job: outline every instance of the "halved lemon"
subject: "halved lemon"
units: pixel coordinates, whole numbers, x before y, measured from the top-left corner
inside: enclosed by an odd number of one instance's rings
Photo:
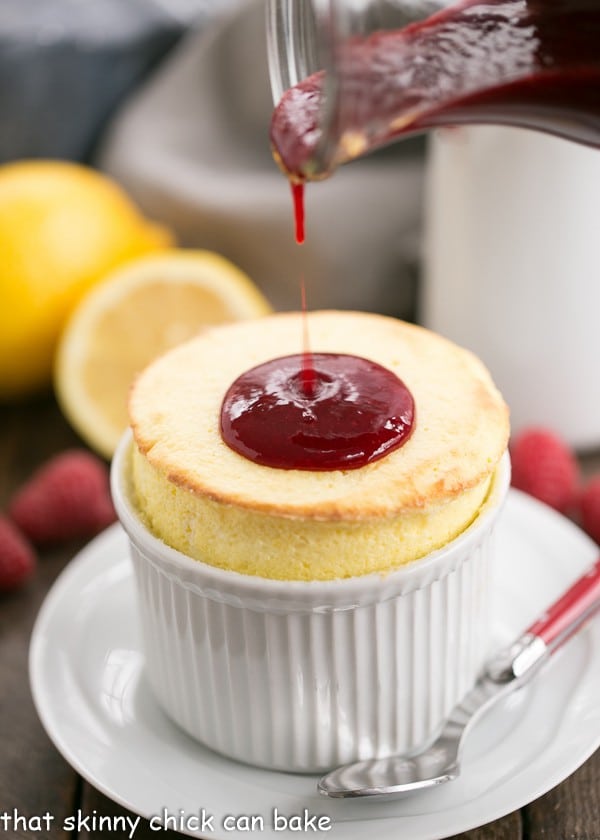
[[[268,302],[248,277],[228,260],[212,252],[173,249],[131,262],[111,274],[83,298],[72,314],[61,337],[55,362],[55,387],[58,400],[65,415],[82,438],[99,453],[110,459],[122,433],[127,426],[127,393],[135,375],[159,354],[194,335],[207,326],[262,316],[272,310]]]

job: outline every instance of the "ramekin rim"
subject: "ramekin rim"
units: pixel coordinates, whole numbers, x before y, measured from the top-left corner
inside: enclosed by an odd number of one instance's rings
[[[452,541],[423,557],[393,570],[339,579],[306,581],[300,580],[271,579],[221,568],[190,557],[170,546],[150,531],[135,509],[126,491],[124,469],[128,450],[133,443],[133,436],[129,428],[121,438],[111,463],[111,492],[119,520],[130,540],[141,554],[164,574],[174,579],[173,569],[184,572],[186,578],[194,577],[194,581],[177,578],[179,584],[187,588],[201,589],[204,595],[215,600],[243,602],[247,599],[255,605],[262,604],[284,603],[292,609],[330,610],[351,608],[369,602],[387,600],[400,590],[408,592],[421,588],[442,577],[458,566],[467,555],[468,545],[476,545],[492,525],[502,506],[510,483],[510,458],[507,450],[498,463],[491,492],[493,499],[488,499],[473,521]],[[435,576],[434,569],[442,570],[447,567],[446,572]],[[454,564],[450,561],[455,553],[458,558]]]

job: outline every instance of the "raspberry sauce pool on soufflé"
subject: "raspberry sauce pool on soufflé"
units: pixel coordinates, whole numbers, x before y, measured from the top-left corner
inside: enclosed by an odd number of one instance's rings
[[[221,434],[226,444],[240,454],[261,465],[286,469],[317,470],[344,470],[362,467],[404,444],[412,432],[415,418],[414,399],[405,384],[390,370],[364,358],[346,354],[312,353],[310,389],[303,374],[303,354],[273,359],[250,369],[237,378],[226,393],[221,410]]]

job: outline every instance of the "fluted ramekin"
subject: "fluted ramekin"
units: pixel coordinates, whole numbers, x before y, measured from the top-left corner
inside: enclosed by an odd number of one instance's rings
[[[498,467],[490,494],[474,522],[455,540],[424,558],[385,575],[378,574],[333,581],[281,581],[240,574],[198,562],[169,547],[150,532],[131,500],[129,471],[130,435],[123,438],[112,465],[112,492],[119,519],[129,537],[139,599],[147,675],[161,707],[183,730],[213,749],[246,763],[288,771],[317,772],[357,759],[412,752],[431,739],[454,704],[474,682],[488,651],[492,530],[508,488],[510,468],[507,454]]]

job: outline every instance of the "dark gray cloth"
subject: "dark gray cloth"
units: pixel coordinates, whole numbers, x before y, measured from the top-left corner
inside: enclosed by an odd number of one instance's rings
[[[217,8],[222,8],[224,0],[0,0],[0,161],[26,157],[88,158],[103,126],[116,107],[149,73],[174,45],[189,26],[201,24]]]

